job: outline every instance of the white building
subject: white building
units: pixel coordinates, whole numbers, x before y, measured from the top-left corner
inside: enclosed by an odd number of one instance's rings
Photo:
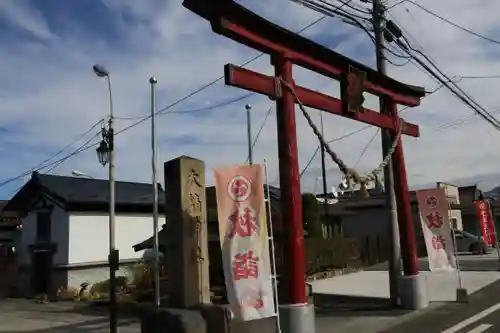
[[[16,247],[19,269],[19,289],[25,296],[43,293],[54,294],[58,288],[79,288],[80,284],[86,281],[91,285],[109,278],[108,254],[109,250],[109,184],[107,180],[89,179],[40,174],[34,172],[32,177],[14,196],[7,205],[6,209],[19,211],[27,215],[22,221],[21,238]],[[150,236],[153,232],[152,209],[152,193],[151,184],[116,182],[116,218],[115,237],[116,247],[119,251],[120,268],[116,275],[125,275],[127,266],[140,260],[143,253],[134,251],[132,246]],[[164,194],[161,188],[159,192],[160,228],[165,222],[163,211]]]

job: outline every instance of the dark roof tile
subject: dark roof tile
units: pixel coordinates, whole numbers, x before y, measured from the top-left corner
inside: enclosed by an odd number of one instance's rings
[[[36,175],[40,184],[54,194],[67,203],[96,203],[109,201],[109,181],[100,179],[91,179],[43,174]],[[115,184],[115,202],[118,204],[152,204],[153,200],[153,194],[151,188],[151,184],[141,183],[125,182],[117,181]],[[163,203],[164,197],[164,192],[160,189],[158,201]]]

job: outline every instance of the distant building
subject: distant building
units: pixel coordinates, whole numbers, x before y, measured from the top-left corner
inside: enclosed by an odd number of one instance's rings
[[[378,238],[382,240],[389,240],[389,231],[390,223],[385,195],[378,185],[368,189],[370,196],[369,198],[360,198],[358,189],[352,193],[329,193],[327,196],[327,209],[319,208],[324,231],[324,238],[333,238],[341,234],[345,237],[363,240],[370,237]],[[461,207],[459,207],[460,200],[459,189],[457,186],[443,183],[437,183],[437,187],[443,187],[448,195],[450,223],[450,228],[455,228],[459,230],[463,230]],[[412,210],[412,217],[415,229],[415,233],[417,238],[417,245],[421,254],[424,250],[423,237],[417,200],[415,191],[410,191],[410,199]],[[324,203],[324,195],[317,195],[318,201]]]
[[[30,180],[13,196],[4,209],[22,212],[22,232],[16,248],[17,258],[19,266],[19,289],[23,295],[46,293],[52,294],[59,288],[78,288],[82,282],[95,283],[109,278],[108,258],[109,248],[109,184],[107,180],[89,179],[40,174],[34,172]],[[152,219],[152,192],[150,184],[123,182],[116,182],[116,247],[119,251],[120,259],[120,267],[119,275],[126,275],[125,267],[136,262],[143,256],[142,252],[135,252],[132,246],[151,235],[153,226]],[[159,205],[160,213],[160,226],[165,222],[163,205]],[[164,202],[164,192],[159,190],[159,202]]]

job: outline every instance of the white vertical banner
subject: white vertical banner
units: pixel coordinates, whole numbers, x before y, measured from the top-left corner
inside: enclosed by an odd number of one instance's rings
[[[243,165],[214,169],[216,190],[220,240],[222,249],[222,257],[228,300],[235,319],[246,321],[275,316],[275,312],[268,237],[262,166],[256,164],[252,165]]]
[[[456,269],[456,260],[448,213],[448,202],[446,197],[445,190],[441,188],[433,189],[420,190],[416,192],[421,223],[427,251],[430,271],[452,271]]]

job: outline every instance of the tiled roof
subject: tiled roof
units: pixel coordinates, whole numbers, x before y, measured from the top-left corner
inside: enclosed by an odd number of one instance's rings
[[[38,179],[39,184],[54,194],[67,203],[90,203],[109,202],[109,182],[108,180],[61,176],[55,175],[39,174],[34,176]],[[141,183],[125,182],[117,181],[115,184],[115,202],[118,204],[146,204],[151,205],[153,201],[152,184]],[[161,189],[158,193],[160,203],[164,201],[164,193]]]
[[[105,207],[109,200],[109,181],[101,179],[93,179],[53,175],[41,174],[34,172],[31,178],[9,201],[5,207],[6,210],[26,211],[29,207],[31,201],[41,193],[45,193],[67,207],[82,207],[99,206]],[[151,184],[116,181],[115,186],[115,201],[117,207],[128,207],[131,211],[139,211],[141,207],[152,209],[153,195]],[[161,207],[165,200],[164,191],[160,188],[158,195],[159,206]]]

